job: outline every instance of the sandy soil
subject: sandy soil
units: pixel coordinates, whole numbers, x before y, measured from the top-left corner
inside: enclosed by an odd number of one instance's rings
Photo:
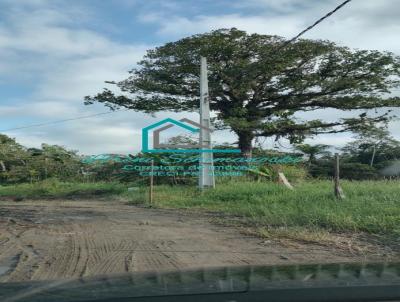
[[[70,278],[136,271],[151,271],[174,270],[212,266],[255,265],[293,263],[314,263],[360,261],[381,257],[379,253],[364,254],[354,253],[348,250],[315,244],[262,239],[243,234],[240,229],[213,223],[212,215],[198,214],[173,210],[164,210],[135,207],[118,202],[92,201],[62,201],[4,202],[0,202],[0,282]]]

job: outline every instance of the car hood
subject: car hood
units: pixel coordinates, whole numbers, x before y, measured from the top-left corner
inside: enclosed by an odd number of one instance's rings
[[[336,263],[332,264],[321,264],[274,266],[255,266],[212,268],[169,272],[156,272],[134,273],[67,280],[4,283],[0,283],[0,301],[17,302],[25,301],[34,302],[39,301],[43,302],[52,301],[62,302],[85,301],[152,301],[157,298],[171,298],[171,301],[178,301],[180,296],[191,301],[191,297],[206,297],[207,301],[211,301],[215,298],[231,299],[249,301],[253,298],[259,297],[263,299],[274,297],[281,301],[310,301],[322,298],[327,301],[339,300],[349,294],[354,298],[360,298],[357,294],[370,298],[374,295],[381,299],[386,299],[400,296],[400,263]],[[348,295],[346,301],[350,301]]]

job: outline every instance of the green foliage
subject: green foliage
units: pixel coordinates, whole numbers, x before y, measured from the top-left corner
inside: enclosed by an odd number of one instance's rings
[[[293,230],[305,229],[309,231],[322,230],[338,232],[363,232],[398,237],[400,233],[400,209],[399,202],[400,188],[397,181],[343,181],[342,186],[346,196],[345,200],[339,201],[334,197],[332,181],[310,181],[301,183],[292,191],[281,185],[270,182],[250,182],[243,179],[234,179],[226,183],[220,183],[215,190],[208,190],[202,193],[194,186],[170,186],[166,185],[156,186],[154,192],[154,206],[172,208],[189,208],[201,210],[210,210],[223,213],[225,218],[231,215],[243,218],[245,224],[265,228],[270,231],[278,229]],[[25,184],[0,186],[0,199],[9,198],[46,199],[63,198],[109,198],[127,200],[134,204],[147,203],[148,193],[148,188],[144,186],[132,188],[129,192],[127,185],[113,182],[84,183],[68,182],[62,182],[52,179],[32,184]]]
[[[309,164],[314,163],[318,155],[328,155],[331,153],[330,152],[326,150],[330,147],[328,145],[320,144],[313,145],[305,144],[297,144],[296,146],[295,144],[295,149],[308,156],[308,162]]]
[[[349,162],[341,159],[340,168],[340,179],[357,180],[373,180],[377,179],[381,177],[378,172],[376,168],[369,165],[357,162]],[[310,165],[308,170],[311,176],[315,178],[320,178],[324,179],[328,178],[332,179],[334,176],[334,157],[330,158],[326,158],[318,160],[315,164]]]
[[[274,228],[304,228],[310,230],[323,230],[339,232],[366,232],[374,234],[400,235],[400,209],[399,202],[400,188],[397,182],[377,181],[351,182],[343,181],[342,186],[346,196],[345,200],[339,201],[334,197],[332,181],[312,181],[301,184],[292,191],[279,184],[270,183],[234,182],[220,185],[214,190],[210,190],[200,194],[195,188],[159,186],[155,190],[155,205],[160,207],[177,208],[190,208],[217,211],[227,214],[244,217],[247,223],[261,227]]]
[[[253,175],[253,178],[259,182],[266,181],[278,181],[278,172],[282,172],[288,180],[289,182],[294,183],[298,183],[303,181],[307,179],[308,174],[307,170],[301,165],[262,165],[256,170],[251,170],[249,175]]]
[[[16,177],[20,178],[25,176],[28,171],[29,171],[26,166],[27,165],[26,160],[29,156],[29,154],[26,149],[15,141],[16,140],[8,137],[8,136],[0,134],[0,183],[5,182]],[[24,169],[20,169],[19,167],[24,167]]]
[[[348,144],[343,148],[348,161],[358,162],[379,168],[384,168],[384,162],[392,161],[399,159],[400,149],[400,142],[394,139],[386,127],[372,127],[361,128],[357,135],[355,141]]]
[[[49,198],[47,199],[66,198],[95,198],[104,197],[122,194],[127,190],[127,186],[119,183],[111,182],[82,183],[74,182],[61,182],[55,179],[50,179],[32,184],[23,184],[0,186],[0,198],[13,198],[18,199],[23,198],[34,199]]]
[[[315,178],[323,179],[332,178],[334,173],[334,162],[333,158],[322,158],[324,159],[319,159],[317,162],[313,163],[308,166],[308,171],[311,176]]]
[[[120,182],[124,183],[136,181],[139,177],[136,175],[127,171],[122,170],[125,163],[117,161],[112,159],[104,161],[95,161],[92,163],[86,164],[82,164],[82,169],[84,174],[83,176],[86,181],[99,182],[97,181]]]
[[[340,165],[340,177],[345,179],[354,180],[371,180],[376,179],[379,177],[378,173],[375,168],[371,167],[370,165],[359,163],[344,163]]]
[[[292,183],[298,183],[302,182],[306,180],[308,176],[308,173],[305,167],[301,165],[282,165],[279,167],[274,167],[275,169],[274,170],[276,171],[283,172],[285,176],[291,184]]]
[[[292,142],[301,142],[306,136],[343,131],[354,131],[377,122],[388,120],[388,111],[380,115],[367,115],[368,110],[378,108],[400,107],[400,98],[390,96],[390,90],[400,85],[400,58],[391,53],[368,50],[352,50],[329,41],[301,39],[283,48],[284,38],[276,36],[250,34],[233,28],[216,30],[209,33],[194,35],[150,50],[126,80],[117,83],[108,82],[117,86],[124,95],[118,95],[108,89],[94,96],[85,98],[85,104],[100,102],[111,108],[125,107],[134,110],[152,112],[169,110],[174,111],[196,111],[199,106],[199,68],[200,56],[205,56],[209,64],[210,107],[217,113],[216,121],[220,126],[229,128],[239,136],[238,145],[244,154],[250,153],[252,140],[257,136],[287,137]],[[356,117],[327,122],[319,119],[303,120],[294,117],[298,111],[311,111],[329,108],[345,111],[352,110],[367,110]]]
[[[80,172],[80,160],[75,151],[68,150],[60,146],[43,144],[40,149],[34,148],[29,149],[22,146],[12,139],[4,135],[0,135],[0,183],[10,183],[33,182],[55,177],[61,180],[74,179],[78,179]]]

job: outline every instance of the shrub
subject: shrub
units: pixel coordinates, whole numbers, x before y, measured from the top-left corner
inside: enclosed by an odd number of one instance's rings
[[[345,179],[354,180],[371,180],[376,179],[379,177],[377,172],[376,169],[366,164],[356,163],[343,163],[340,167],[340,177]]]

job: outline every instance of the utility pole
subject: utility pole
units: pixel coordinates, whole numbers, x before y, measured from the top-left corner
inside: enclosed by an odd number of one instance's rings
[[[211,129],[209,101],[208,89],[207,66],[207,62],[205,57],[201,57],[200,76],[200,125],[202,126],[200,129],[200,136],[199,140],[200,144],[200,148],[208,150],[212,150],[211,141],[211,131],[207,129]],[[213,152],[200,152],[199,171],[199,189],[211,188],[215,188],[215,182],[213,164]]]

